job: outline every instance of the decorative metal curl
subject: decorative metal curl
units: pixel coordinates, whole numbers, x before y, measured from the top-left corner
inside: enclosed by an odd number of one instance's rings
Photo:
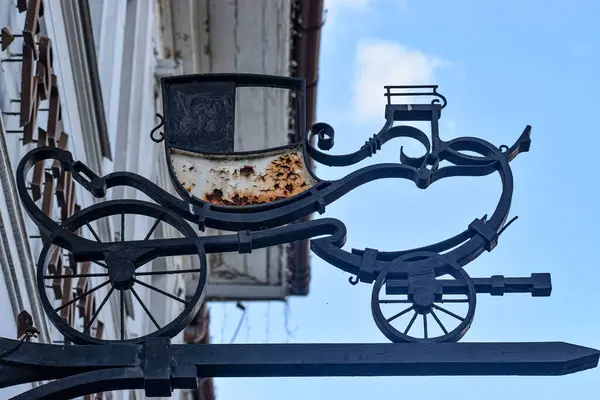
[[[163,141],[164,139],[164,133],[162,132],[158,132],[159,137],[158,138],[154,136],[154,133],[159,129],[164,126],[164,119],[162,115],[157,113],[155,116],[160,119],[160,123],[151,130],[150,136],[151,140],[155,142],[155,143],[159,143]]]
[[[432,99],[431,104],[439,104],[441,99],[443,102],[442,106],[441,104],[441,109],[444,109],[447,105],[447,98],[438,92],[437,91],[438,87],[437,85],[433,87],[433,91],[434,95],[438,96],[440,99]]]
[[[313,137],[317,136],[318,142],[317,141],[318,147],[322,150],[329,150],[333,148],[334,144],[334,140],[335,132],[332,126],[328,124],[324,123],[315,123],[309,130],[307,137],[308,142],[312,141]]]

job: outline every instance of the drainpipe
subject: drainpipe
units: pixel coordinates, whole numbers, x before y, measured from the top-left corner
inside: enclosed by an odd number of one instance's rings
[[[323,14],[323,0],[299,0],[299,4],[300,14],[294,23],[298,37],[295,52],[295,60],[298,64],[296,75],[297,76],[306,78],[306,117],[307,127],[313,124],[316,119],[316,105],[320,48],[321,29],[324,25]]]
[[[306,78],[306,129],[316,122],[316,105],[319,63],[320,50],[321,30],[325,22],[323,18],[323,0],[296,0],[297,9],[298,13],[292,21],[293,27],[292,31],[295,36],[293,43],[293,59],[296,63],[296,67],[292,76]],[[290,295],[308,296],[310,279],[310,252],[308,240],[292,243],[287,262],[294,267],[288,281],[290,285]],[[309,168],[313,168],[313,163],[309,159]],[[311,219],[307,217],[303,221]]]

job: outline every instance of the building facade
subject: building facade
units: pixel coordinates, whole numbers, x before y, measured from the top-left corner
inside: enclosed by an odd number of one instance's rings
[[[23,211],[15,189],[15,168],[23,155],[37,146],[53,145],[70,151],[99,175],[123,170],[138,173],[165,188],[171,188],[162,146],[149,140],[150,131],[157,125],[156,113],[163,113],[159,79],[168,75],[226,72],[240,72],[307,77],[307,123],[314,122],[322,1],[278,0],[13,0],[0,3],[0,25],[3,29],[0,73],[0,256],[0,313],[3,317],[0,336],[16,337],[16,317],[23,309],[31,313],[41,341],[60,344],[65,340],[45,317],[35,282],[37,258],[43,246],[35,225]],[[207,301],[284,300],[290,295],[307,295],[310,273],[307,242],[242,255],[224,254],[209,256]],[[288,93],[252,89],[237,96],[236,151],[257,149],[287,144],[295,127]],[[133,338],[152,330],[152,322],[138,300],[128,294],[121,300],[104,286],[86,299],[61,308],[61,316],[80,329],[89,325],[90,333],[101,339],[116,339],[120,337]],[[35,169],[30,182],[30,194],[45,213],[60,222],[99,201],[76,184],[60,166],[48,164]],[[90,228],[77,232],[92,240],[110,241],[140,239],[153,229],[153,221],[130,215],[123,224],[115,217],[90,222]],[[92,277],[61,281],[54,279],[46,286],[46,296],[59,305],[66,305],[101,282]],[[193,291],[198,278],[191,276],[158,274],[139,278],[148,284],[184,300]],[[180,312],[180,305],[151,290],[140,290],[139,295],[162,327]],[[208,343],[210,339],[208,310],[205,304],[195,319],[174,342]],[[73,262],[68,255],[58,251],[52,261],[53,273],[95,272],[100,266]],[[153,262],[148,271],[194,268],[194,257],[173,257]],[[106,198],[148,200],[140,191],[121,187],[109,190]],[[199,391],[173,394],[185,398],[214,398],[211,380],[199,381]],[[142,392],[100,393],[97,398],[143,398]],[[7,398],[28,388],[24,386],[0,390],[0,398]],[[166,228],[156,228],[155,237],[170,237],[175,233]]]

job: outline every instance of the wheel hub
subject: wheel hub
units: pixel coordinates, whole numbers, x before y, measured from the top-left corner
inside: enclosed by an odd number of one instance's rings
[[[134,285],[135,273],[135,265],[132,261],[125,257],[116,255],[109,255],[106,259],[108,270],[109,279],[114,288],[122,291],[130,289]]]
[[[414,308],[417,313],[421,314],[425,314],[430,312],[431,308],[435,301],[435,297],[434,292],[427,288],[420,288],[415,291],[413,295],[413,300],[412,298]]]

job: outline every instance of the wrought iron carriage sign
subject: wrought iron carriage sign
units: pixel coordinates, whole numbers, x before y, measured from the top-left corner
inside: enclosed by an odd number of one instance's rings
[[[306,130],[304,112],[305,81],[296,78],[238,74],[212,74],[163,78],[162,85],[164,108],[161,124],[150,134],[155,143],[164,141],[170,176],[179,198],[141,176],[123,171],[100,177],[62,148],[40,147],[26,154],[17,168],[17,186],[24,207],[39,228],[44,244],[37,268],[37,284],[47,316],[62,335],[75,345],[33,344],[26,339],[33,328],[23,330],[22,340],[0,339],[0,387],[28,382],[53,380],[16,398],[67,398],[101,391],[144,388],[148,396],[169,396],[174,388],[195,388],[200,377],[444,375],[561,375],[597,367],[599,351],[565,343],[458,343],[473,323],[477,294],[529,293],[533,296],[551,296],[550,274],[535,273],[527,277],[471,277],[464,267],[486,251],[493,250],[506,227],[513,191],[513,176],[509,163],[519,154],[530,150],[530,129],[528,125],[512,146],[495,146],[480,138],[461,137],[446,141],[439,138],[438,121],[447,102],[434,86],[386,86],[385,126],[354,153],[339,155],[326,153],[334,147],[334,129],[321,122]],[[169,341],[193,319],[203,301],[207,274],[206,253],[243,252],[311,238],[311,250],[326,262],[350,274],[350,283],[372,283],[371,310],[376,325],[392,344],[360,344],[174,345]],[[499,173],[503,189],[495,210],[488,217],[476,218],[462,232],[446,240],[420,248],[396,252],[345,250],[346,229],[343,221],[327,218],[295,222],[314,213],[324,214],[327,206],[357,187],[375,179],[407,179],[423,190],[439,180],[462,176],[482,176]],[[301,141],[286,146],[251,152],[236,152],[234,126],[236,89],[245,86],[283,88],[294,91],[296,124]],[[28,174],[37,164],[51,161],[70,173],[73,179],[96,197],[102,199],[113,186],[132,186],[154,201],[108,200],[91,206],[58,223],[39,209],[28,191]],[[390,140],[402,137],[415,139],[425,147],[425,154],[416,158],[401,153],[399,163],[376,164],[361,168],[336,181],[321,180],[308,166],[314,161],[330,166],[351,166],[373,155]],[[121,297],[121,340],[102,340],[91,332],[99,313],[113,294]],[[123,335],[123,294],[129,291],[153,323],[148,333],[133,338]],[[143,278],[160,274],[199,274],[196,290],[185,298],[154,287]],[[146,287],[164,296],[164,301],[180,302],[180,313],[165,325],[157,320],[137,292]],[[66,303],[56,304],[50,283],[83,277],[94,278],[98,282]],[[142,268],[157,258],[183,255],[198,257],[199,269],[149,272]],[[100,304],[80,325],[66,320],[61,310],[102,292]],[[120,241],[102,242],[91,226],[95,221],[109,217],[121,222]],[[92,263],[98,269],[57,274],[52,262],[56,253],[67,252],[76,263]],[[125,236],[126,216],[143,216],[153,220],[151,231],[136,241]],[[394,125],[398,122],[429,121],[432,137],[409,125]],[[228,235],[198,236],[207,227],[236,232]],[[160,224],[177,233],[170,238],[153,235]],[[404,96],[434,100],[399,104],[395,98]],[[383,304],[399,307],[392,315],[385,315]],[[411,316],[406,326],[394,324],[403,316]],[[454,302],[464,307],[462,314],[450,308]],[[412,327],[417,319],[422,320],[422,331]],[[443,323],[441,316],[448,317],[454,324]],[[81,234],[87,228],[92,237]],[[435,325],[439,334],[432,334]]]

